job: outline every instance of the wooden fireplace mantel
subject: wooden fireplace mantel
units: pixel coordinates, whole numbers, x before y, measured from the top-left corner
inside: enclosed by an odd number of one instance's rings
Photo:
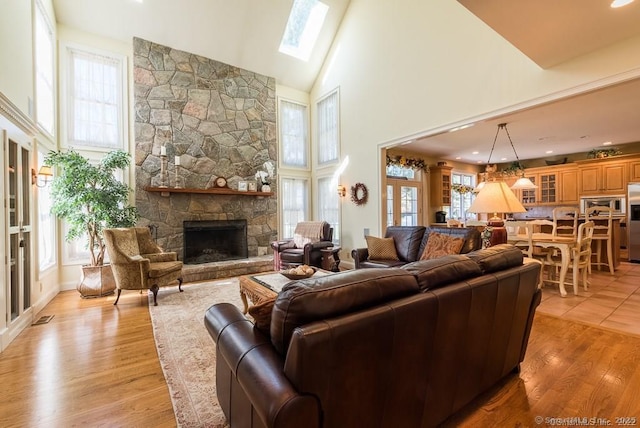
[[[165,187],[167,188],[146,186],[142,188],[148,192],[157,192],[161,193],[161,196],[168,196],[172,193],[208,194],[227,195],[257,196],[261,197],[268,196],[272,196],[273,192],[244,191],[240,191],[228,188],[210,188],[206,189],[186,188],[173,188]]]

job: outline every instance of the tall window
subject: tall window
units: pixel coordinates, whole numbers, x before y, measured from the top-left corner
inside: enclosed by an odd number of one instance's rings
[[[34,37],[35,45],[35,69],[36,101],[35,105],[36,115],[36,119],[39,126],[50,135],[54,135],[55,112],[54,89],[54,40],[52,26],[48,18],[40,1],[37,1],[35,11],[35,33]]]
[[[280,100],[280,117],[281,147],[281,161],[283,166],[287,167],[304,168],[308,168],[308,149],[309,145],[308,138],[308,119],[307,106],[298,103],[282,100]]]
[[[447,217],[464,221],[466,219],[477,219],[477,214],[466,213],[474,198],[474,194],[470,192],[461,193],[454,190],[451,191],[451,206],[446,208],[448,209]],[[453,172],[451,176],[452,184],[459,184],[467,186],[471,188],[475,187],[475,176]]]
[[[337,162],[339,158],[339,108],[338,91],[336,90],[317,103],[318,135],[318,164],[321,165]]]
[[[122,113],[123,109],[123,59],[115,56],[109,56],[85,51],[72,47],[68,47],[68,106],[68,143],[77,145],[112,149],[125,147],[122,139],[123,133]]]
[[[51,212],[51,203],[50,186],[45,186],[37,188],[38,211],[38,250],[39,270],[43,271],[50,267],[55,265],[56,261],[55,242],[55,218]],[[38,152],[38,167],[43,166],[45,156],[42,152]]]
[[[340,215],[339,198],[336,190],[337,184],[332,177],[327,177],[318,179],[318,220],[327,221],[333,229],[333,242],[339,245],[340,239]]]
[[[282,203],[282,228],[281,237],[286,238],[293,238],[295,228],[298,222],[304,221],[309,219],[308,212],[308,182],[306,179],[286,178],[282,178],[280,192]]]

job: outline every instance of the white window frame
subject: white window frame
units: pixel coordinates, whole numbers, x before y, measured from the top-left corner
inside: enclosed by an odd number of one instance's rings
[[[54,138],[56,127],[56,123],[55,56],[55,40],[53,26],[49,17],[45,9],[40,0],[35,1],[34,14],[33,42],[34,46],[34,78],[35,100],[35,112],[36,122],[40,130],[50,137]],[[45,121],[46,116],[49,120]]]
[[[280,167],[307,171],[310,170],[310,151],[309,128],[309,105],[304,103],[285,98],[279,98],[278,101],[279,105],[280,139],[280,150],[281,156],[279,156],[280,160]],[[296,143],[301,145],[300,149],[304,151],[303,155],[304,159],[303,163],[299,164],[295,163],[287,163],[284,154],[287,153],[287,147],[285,147],[285,140],[287,139],[284,133],[286,129],[291,129],[285,124],[286,116],[284,113],[285,105],[287,104],[296,105],[304,108],[303,129],[296,129],[301,134],[300,138],[301,140]]]
[[[116,53],[93,48],[70,42],[61,42],[61,58],[65,59],[60,63],[63,77],[61,90],[63,111],[62,141],[61,146],[68,147],[109,152],[117,149],[128,150],[128,140],[126,131],[128,127],[127,114],[128,108],[124,101],[127,99],[127,78],[126,74],[127,66],[126,56]],[[113,62],[118,69],[117,74],[116,107],[116,113],[117,126],[115,143],[95,142],[75,139],[73,132],[74,120],[74,105],[73,89],[74,85],[73,76],[73,54],[93,56]]]
[[[56,218],[51,212],[51,188],[50,184],[42,187],[37,187],[37,218],[38,244],[37,248],[38,254],[38,266],[41,273],[57,265],[56,236]],[[45,147],[39,147],[37,154],[37,171],[44,164],[44,160],[46,156]],[[45,251],[48,247],[49,251]]]
[[[459,199],[461,200],[461,217],[455,217],[455,219],[459,220],[463,222],[466,220],[473,220],[477,219],[477,214],[467,213],[467,210],[475,198],[474,194],[470,193],[463,195],[451,189],[451,205],[445,208],[448,219],[454,219],[452,215],[452,207],[454,204],[454,200]],[[451,184],[465,184],[471,187],[476,187],[476,175],[472,173],[452,171],[451,174]]]
[[[293,233],[298,221],[305,221],[310,219],[310,183],[308,177],[285,176],[281,176],[279,186],[279,196],[281,199],[281,208],[280,235],[282,239],[293,238]],[[290,219],[289,212],[294,210],[289,208],[290,204],[292,209],[293,206],[290,195],[287,194],[287,188],[286,181],[294,182],[303,185],[303,197],[302,206],[297,206],[297,211],[303,211],[302,219],[298,217],[295,222]]]
[[[316,219],[320,221],[327,221],[333,229],[333,244],[340,245],[341,225],[341,203],[340,198],[337,193],[337,187],[338,181],[336,175],[325,175],[317,177],[316,188],[317,188],[316,197]],[[331,209],[331,212],[327,213],[323,208],[323,204],[326,199],[335,202],[335,209]],[[332,218],[332,215],[335,211],[335,218]]]
[[[317,165],[320,167],[338,163],[341,151],[340,109],[340,99],[338,87],[318,100],[316,104],[316,111],[317,125],[316,129],[317,143],[316,151],[317,157]],[[335,116],[326,121],[322,116],[322,113],[325,109],[324,103],[328,103],[335,96]],[[330,121],[333,126],[333,130],[324,125]],[[327,144],[331,144],[329,152],[334,152],[326,155]],[[335,134],[333,139],[329,134],[333,132]]]

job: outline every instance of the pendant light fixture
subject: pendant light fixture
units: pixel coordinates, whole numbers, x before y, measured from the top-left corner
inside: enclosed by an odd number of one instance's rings
[[[535,189],[539,187],[529,180],[531,179],[525,177],[524,172],[524,168],[520,161],[508,131],[506,123],[500,123],[496,132],[485,171],[483,174],[483,180],[474,188],[474,192],[479,192],[484,186],[487,181],[492,180],[492,181],[498,176],[504,177],[495,170],[495,166],[490,166],[491,159],[500,130],[504,129],[507,135],[507,137],[516,157],[516,164],[521,172],[520,177],[510,188],[514,190],[521,189]]]

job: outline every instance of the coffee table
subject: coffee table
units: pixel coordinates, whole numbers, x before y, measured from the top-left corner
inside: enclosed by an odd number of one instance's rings
[[[249,304],[248,299],[254,305],[274,297],[280,292],[284,285],[292,281],[278,272],[270,272],[268,273],[253,275],[247,275],[239,277],[239,292],[244,306],[243,311],[244,315],[248,312]],[[312,276],[315,277],[327,275],[333,273],[320,269]]]

